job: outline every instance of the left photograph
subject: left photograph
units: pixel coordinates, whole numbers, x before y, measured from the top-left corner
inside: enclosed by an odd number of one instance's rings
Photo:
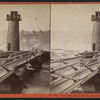
[[[0,9],[2,9],[0,12],[0,60],[0,94],[27,94],[50,93],[50,74],[49,69],[50,71],[50,4],[0,4]]]

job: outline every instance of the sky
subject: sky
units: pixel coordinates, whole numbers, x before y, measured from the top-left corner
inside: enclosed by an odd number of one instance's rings
[[[6,15],[11,13],[9,12],[12,11],[18,11],[18,12],[21,16],[22,17],[22,21],[19,22],[19,31],[23,30],[30,31],[34,30],[39,31],[41,30],[46,31],[50,30],[50,4],[0,4],[0,50],[6,50],[7,33],[8,27],[8,21],[6,21]]]
[[[50,4],[11,4],[0,4],[0,48],[4,48],[6,44],[7,34],[2,33],[2,31],[7,30],[8,30],[8,21],[6,21],[6,15],[10,13],[10,11],[18,11],[19,13],[22,17],[22,21],[20,21],[20,31],[24,29],[25,30],[31,31],[34,30],[48,30],[51,28],[51,49],[60,48],[58,49],[75,50],[83,51],[86,50],[91,50],[91,44],[93,27],[93,23],[91,20],[91,15],[96,13],[94,12],[96,11],[100,11],[100,4],[52,4],[51,7],[51,17],[50,14]],[[38,18],[37,19],[37,20],[34,19]],[[5,43],[5,44],[2,43],[6,42]],[[50,25],[51,23],[51,26]]]
[[[20,21],[20,30],[24,30],[22,29],[30,31],[35,30],[49,30],[50,28],[50,4],[0,4],[0,30],[7,30],[8,26],[8,22],[6,20],[6,15],[11,13],[9,12],[12,11],[18,11],[19,13],[22,17],[22,21]],[[36,19],[37,17],[37,21]]]
[[[92,30],[93,32],[93,22],[91,20],[91,15],[96,13],[94,12],[96,11],[100,11],[100,4],[52,4],[51,7],[51,49],[55,49],[60,48],[58,49],[75,50],[83,51],[86,50],[91,50]]]

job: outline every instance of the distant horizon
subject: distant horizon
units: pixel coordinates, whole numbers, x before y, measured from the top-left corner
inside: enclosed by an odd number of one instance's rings
[[[92,51],[92,49],[90,50],[79,50],[75,49],[77,50],[71,49],[66,49],[58,48],[55,48],[51,49],[51,51],[55,50],[59,50],[68,51],[76,51],[81,52],[88,51]]]
[[[7,31],[9,30],[0,30],[0,42],[1,40],[0,45],[0,50],[6,50],[7,38]],[[39,31],[35,30],[30,31],[26,30],[20,30],[19,33],[20,36],[20,32],[25,31],[25,32],[29,32],[29,36],[32,31],[38,32],[41,32],[41,30],[37,30]],[[51,30],[46,30],[44,31],[42,30],[44,32],[49,32]]]

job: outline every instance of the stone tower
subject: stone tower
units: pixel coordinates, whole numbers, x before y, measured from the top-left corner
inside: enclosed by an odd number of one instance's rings
[[[93,26],[92,39],[92,51],[100,51],[100,11],[95,12],[95,14],[94,16],[93,14],[91,19],[93,22]]]
[[[8,28],[7,41],[7,50],[10,51],[19,51],[20,50],[19,37],[19,21],[23,20],[22,19],[20,15],[20,13],[19,15],[17,11],[11,11],[10,14],[7,15],[6,19],[8,22]]]

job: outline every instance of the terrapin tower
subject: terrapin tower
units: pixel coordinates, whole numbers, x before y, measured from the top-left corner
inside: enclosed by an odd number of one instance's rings
[[[100,11],[97,12],[96,11],[94,16],[93,14],[91,19],[93,22],[93,27],[92,40],[92,50],[95,51],[100,51]]]
[[[10,51],[19,51],[20,50],[19,39],[19,21],[23,20],[22,19],[20,15],[19,13],[18,15],[18,11],[11,11],[10,14],[7,15],[6,19],[8,22],[8,29],[7,42],[7,50]]]

